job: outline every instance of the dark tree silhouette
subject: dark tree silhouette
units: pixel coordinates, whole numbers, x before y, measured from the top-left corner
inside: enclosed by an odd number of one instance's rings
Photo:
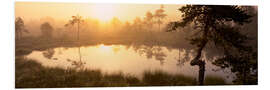
[[[146,29],[152,29],[154,22],[153,18],[154,20],[154,15],[150,12],[149,11],[145,14],[144,23],[143,21],[144,25],[148,28]]]
[[[113,17],[112,21],[111,19],[111,23],[112,25],[114,30],[118,30],[121,24],[122,24],[120,20],[116,17]]]
[[[130,29],[131,27],[131,23],[127,21],[126,21],[124,25],[124,29]]]
[[[156,21],[157,25],[158,23],[159,30],[160,32],[160,25],[163,23],[162,20],[163,19],[167,16],[164,12],[166,11],[163,9],[165,7],[162,5],[161,4],[160,9],[156,10],[154,16],[157,20]]]
[[[257,54],[257,30],[258,26],[257,28],[258,21],[257,23],[257,12],[256,7],[246,6],[241,6],[242,9],[247,11],[246,12],[250,15],[252,15],[252,19],[251,17],[252,22],[243,26],[243,28],[241,28],[241,33],[244,33],[247,37],[248,35],[248,39],[245,44],[248,45],[239,50],[238,53],[231,53],[234,52],[233,49],[229,48],[227,49],[231,51],[227,51],[225,55],[225,56],[218,59],[212,63],[222,68],[230,68],[232,72],[235,72],[237,77],[233,82],[236,84],[241,84],[250,85],[258,84],[258,76],[257,69],[258,65]]]
[[[29,33],[28,30],[25,29],[24,21],[23,21],[21,17],[17,17],[15,21],[15,30],[16,36],[16,40],[20,40],[22,37],[23,32]]]
[[[53,31],[53,27],[47,22],[43,23],[40,27],[41,31],[41,37],[49,39],[53,38],[52,37]]]
[[[81,18],[83,17],[78,15],[76,16],[72,16],[72,18],[69,22],[69,24],[68,22],[65,26],[73,25],[72,26],[75,24],[77,24],[77,32],[78,30],[77,35],[77,39],[79,43],[78,50],[79,58],[79,62],[75,62],[75,60],[72,65],[78,66],[82,65],[82,61],[81,58],[82,60],[81,56],[80,45],[79,38],[80,34],[79,36],[80,31],[79,33],[80,29],[80,24],[85,21]]]
[[[141,31],[143,28],[143,22],[140,17],[136,17],[133,22],[133,25],[132,26],[135,31]]]
[[[236,24],[240,26],[246,23],[250,22],[250,20],[248,20],[252,17],[246,13],[247,12],[240,8],[242,7],[236,6],[226,6],[198,5],[187,5],[182,7],[178,10],[183,13],[182,17],[182,21],[172,22],[169,24],[169,28],[168,31],[173,31],[178,30],[179,27],[184,27],[192,24],[196,32],[190,39],[191,44],[197,46],[197,50],[196,51],[197,55],[195,57],[190,63],[192,66],[197,65],[199,66],[199,85],[203,85],[204,80],[205,66],[205,61],[201,59],[200,60],[201,56],[203,50],[209,42],[210,43],[214,43],[214,44],[217,48],[221,48],[224,52],[225,56],[227,56],[231,54],[232,50],[241,51],[247,51],[251,50],[247,47],[249,46],[244,45],[245,42],[248,38],[244,35],[239,32],[239,28],[236,28],[234,24]]]
[[[70,20],[69,21],[67,24],[65,24],[66,27],[70,25],[74,26],[72,25],[77,24],[77,40],[79,40],[79,37],[80,25],[83,21],[82,16],[76,15],[78,16],[72,16],[72,19]]]

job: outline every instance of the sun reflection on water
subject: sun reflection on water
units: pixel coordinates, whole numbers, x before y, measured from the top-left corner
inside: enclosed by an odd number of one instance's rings
[[[98,46],[99,50],[103,52],[106,52],[107,53],[112,51],[112,47],[114,46],[106,46],[103,44],[102,44]]]

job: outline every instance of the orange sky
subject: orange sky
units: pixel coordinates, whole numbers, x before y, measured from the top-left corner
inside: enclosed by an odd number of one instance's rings
[[[16,2],[15,5],[15,16],[18,17],[20,16],[24,19],[39,19],[43,17],[48,17],[46,16],[52,17],[55,19],[65,20],[70,18],[73,15],[79,14],[85,18],[96,18],[100,20],[101,21],[108,21],[114,17],[118,17],[121,21],[125,21],[134,20],[136,16],[143,17],[147,11],[153,12],[154,14],[155,10],[160,8],[160,4],[119,4],[99,3],[58,3],[38,2]],[[169,21],[175,20],[175,19],[180,17],[180,12],[176,9],[178,9],[182,6],[180,5],[164,5],[165,13],[169,16],[165,19]]]

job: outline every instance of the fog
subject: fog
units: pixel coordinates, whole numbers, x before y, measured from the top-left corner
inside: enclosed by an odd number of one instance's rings
[[[163,74],[167,79],[164,81],[176,78],[175,84],[167,84],[170,85],[178,85],[177,83],[182,82],[180,85],[203,85],[205,77],[212,75],[219,78],[210,79],[214,85],[235,84],[257,84],[257,64],[258,34],[258,15],[256,6],[230,6],[198,5],[188,6],[180,5],[156,5],[118,4],[91,4],[51,3],[16,3],[15,19],[16,45],[16,70],[16,77],[29,78],[34,81],[15,79],[18,84],[24,86],[23,82],[29,82],[29,88],[36,79],[31,77],[32,74],[36,75],[40,74],[39,70],[46,71],[43,79],[46,81],[47,76],[52,76],[50,70],[56,70],[60,76],[64,76],[63,82],[69,77],[65,70],[74,70],[70,72],[83,80],[94,73],[89,70],[97,68],[98,75],[93,77],[105,80],[110,80],[106,76],[115,76],[111,73],[106,73],[106,70],[109,72],[123,71],[124,75],[120,74],[119,78],[125,78],[125,75],[134,74],[138,82],[144,82],[137,85],[144,85],[146,79],[153,78],[154,82],[150,82],[150,85],[156,85],[155,82],[159,82]],[[38,70],[23,76],[24,72],[28,70],[31,65],[35,66]],[[76,70],[83,70],[87,67],[84,72],[89,74],[79,74]],[[151,72],[146,72],[152,69],[159,69],[163,71]],[[193,76],[188,79],[182,75]],[[72,83],[78,83],[75,81],[69,81]],[[208,82],[204,85],[211,85]],[[133,68],[139,66],[140,69]],[[40,85],[47,84],[42,82]],[[34,62],[25,62],[32,60]],[[43,67],[44,63],[48,65]],[[85,81],[79,81],[80,84]],[[70,84],[62,84],[65,86]],[[70,67],[75,65],[75,68]],[[137,76],[140,76],[140,81]],[[188,80],[183,81],[183,78]],[[96,65],[98,67],[91,67]],[[92,86],[99,86],[94,84]]]

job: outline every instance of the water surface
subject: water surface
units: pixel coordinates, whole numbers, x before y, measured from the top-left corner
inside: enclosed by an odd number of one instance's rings
[[[66,48],[67,47],[53,48],[42,51],[34,51],[30,54],[25,57],[35,60],[39,62],[44,66],[49,67],[74,68],[80,68],[99,69],[103,71],[101,72],[108,73],[114,73],[121,72],[127,74],[134,75],[141,78],[144,71],[155,70],[161,70],[171,74],[181,74],[197,78],[198,74],[198,66],[190,66],[189,61],[195,56],[194,50],[190,49],[172,48],[168,48],[164,46],[157,46],[135,45],[131,46],[121,45],[108,45],[100,44],[100,45]],[[202,56],[203,60],[206,60],[206,76],[210,75],[213,76],[217,76],[221,77],[225,79],[227,83],[231,83],[233,79],[234,75],[228,70],[219,70],[220,68],[215,66],[211,64],[211,60],[216,58],[215,56],[209,57],[205,52]]]

